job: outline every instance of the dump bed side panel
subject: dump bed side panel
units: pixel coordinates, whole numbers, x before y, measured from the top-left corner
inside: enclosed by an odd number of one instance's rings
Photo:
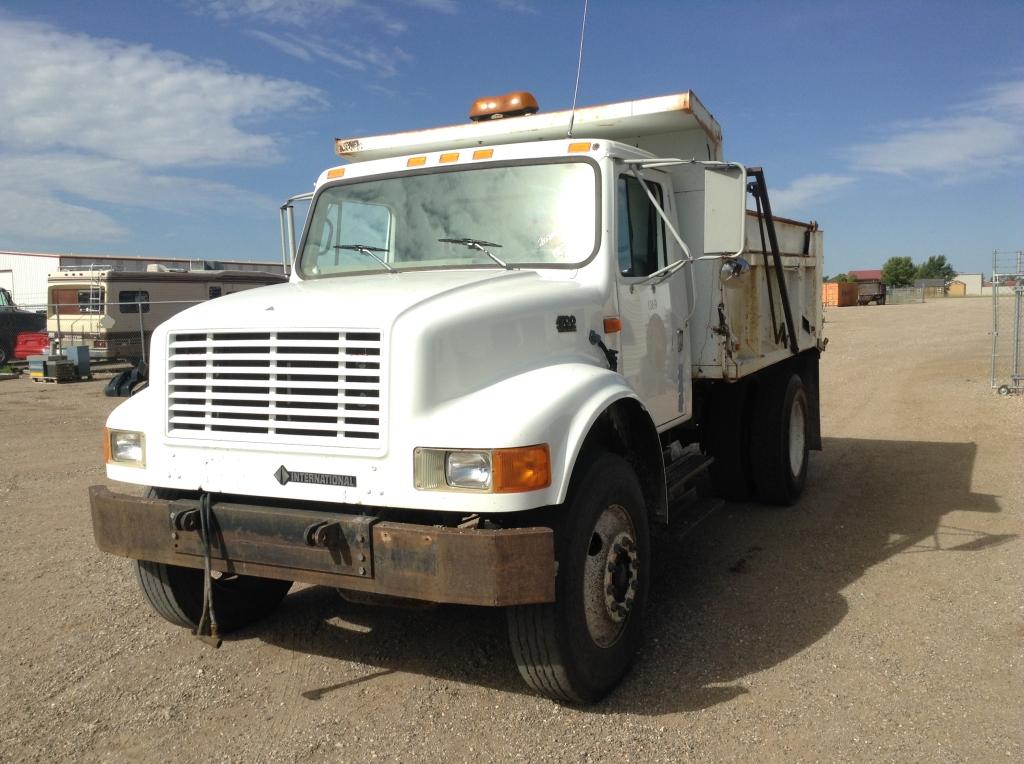
[[[693,371],[695,378],[738,379],[790,357],[793,353],[787,341],[786,321],[772,256],[762,247],[759,216],[748,213],[745,258],[750,262],[751,270],[736,287],[726,287],[719,278],[721,260],[699,261],[693,268],[696,291],[695,311],[690,325]],[[782,257],[782,266],[799,352],[818,347],[822,332],[821,279],[823,234],[815,225],[775,218],[774,222]]]

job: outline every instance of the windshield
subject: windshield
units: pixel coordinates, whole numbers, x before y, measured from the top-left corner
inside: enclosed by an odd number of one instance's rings
[[[299,271],[306,279],[356,272],[469,267],[576,267],[590,258],[595,249],[599,198],[596,166],[587,161],[559,161],[555,163],[477,167],[351,182],[327,188],[317,198],[299,260]]]

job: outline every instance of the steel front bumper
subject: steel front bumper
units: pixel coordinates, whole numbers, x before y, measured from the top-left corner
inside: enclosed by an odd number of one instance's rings
[[[355,514],[232,503],[212,504],[211,562],[213,570],[329,586],[350,590],[435,602],[491,606],[503,606],[555,601],[555,570],[553,532],[545,527],[495,530],[441,527],[384,521]],[[204,568],[204,550],[197,524],[198,501],[143,498],[112,492],[104,486],[91,486],[90,499],[94,536],[100,550],[117,555],[186,567]]]

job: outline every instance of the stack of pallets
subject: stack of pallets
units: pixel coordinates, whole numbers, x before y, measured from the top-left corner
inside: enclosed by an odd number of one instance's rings
[[[28,357],[30,376],[33,382],[46,383],[57,383],[74,381],[78,378],[75,365],[62,355],[34,355]]]

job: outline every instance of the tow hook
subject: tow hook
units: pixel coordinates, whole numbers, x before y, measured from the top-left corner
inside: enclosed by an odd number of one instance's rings
[[[171,514],[171,520],[174,530],[179,531],[183,531],[194,532],[200,529],[200,509],[191,509],[179,512],[175,512]]]
[[[329,548],[338,546],[345,539],[342,526],[340,522],[319,522],[313,524],[306,528],[304,535],[305,542],[310,546]]]

